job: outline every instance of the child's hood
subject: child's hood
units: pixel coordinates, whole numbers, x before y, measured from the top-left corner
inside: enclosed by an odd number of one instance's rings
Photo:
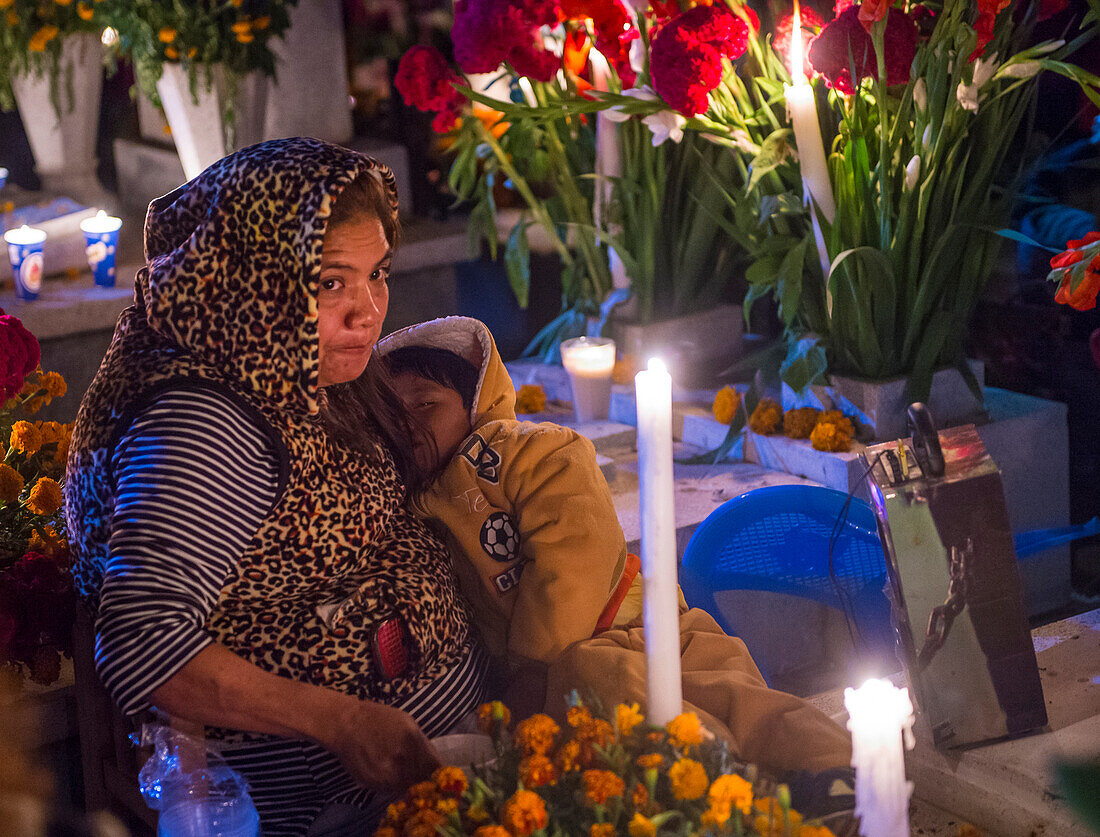
[[[479,373],[470,416],[472,430],[492,421],[516,419],[515,410],[516,397],[512,381],[499,354],[489,329],[480,321],[470,317],[450,316],[410,326],[385,337],[378,343],[377,350],[382,356],[396,349],[409,346],[422,346],[449,350],[465,358],[478,368]]]

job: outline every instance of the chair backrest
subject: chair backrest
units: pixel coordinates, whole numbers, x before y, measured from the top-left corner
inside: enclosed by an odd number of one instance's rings
[[[729,634],[740,634],[734,621],[718,607],[714,593],[725,590],[755,590],[777,592],[812,599],[843,610],[851,609],[862,633],[865,629],[881,637],[889,634],[889,608],[883,589],[886,571],[874,513],[868,504],[853,497],[832,553],[833,575],[829,567],[829,541],[848,496],[842,492],[819,486],[797,484],[773,486],[753,490],[725,502],[702,522],[688,544],[680,570],[680,582],[687,602],[710,612]]]

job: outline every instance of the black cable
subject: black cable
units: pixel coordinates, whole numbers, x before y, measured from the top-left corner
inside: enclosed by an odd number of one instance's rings
[[[883,449],[873,460],[849,491],[829,537],[828,548],[828,565],[830,580],[841,604],[841,608],[854,649],[867,648],[861,630],[855,616],[855,607],[847,592],[840,583],[835,571],[834,554],[836,544],[847,520],[848,511],[855,492],[887,452]]]

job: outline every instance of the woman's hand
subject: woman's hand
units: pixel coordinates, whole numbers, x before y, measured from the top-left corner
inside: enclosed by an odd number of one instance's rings
[[[428,779],[440,763],[423,732],[411,715],[393,707],[348,697],[329,732],[318,741],[336,755],[352,777],[368,788],[386,791],[403,790],[416,782]]]

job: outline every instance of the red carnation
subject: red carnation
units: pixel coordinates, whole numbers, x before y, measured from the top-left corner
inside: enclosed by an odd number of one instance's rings
[[[828,23],[810,45],[808,54],[810,65],[825,78],[827,85],[847,94],[853,94],[862,79],[877,76],[877,63],[871,39],[859,21],[859,8],[852,6]],[[908,82],[917,44],[917,29],[913,20],[899,9],[890,9],[884,36],[884,52],[888,86]],[[854,66],[855,78],[851,77]]]
[[[821,17],[810,7],[804,6],[799,9],[802,34],[804,74],[808,77],[812,77],[813,69],[809,63],[806,45],[815,37],[825,24]],[[778,22],[775,29],[774,46],[779,55],[783,56],[785,64],[793,75],[793,69],[790,65],[790,59],[791,41],[793,29],[793,12],[783,16]]]
[[[41,354],[38,341],[23,325],[20,319],[12,315],[6,315],[0,308],[0,404],[17,394],[23,386],[25,377],[39,366]]]
[[[709,6],[696,6],[663,26],[653,39],[651,50],[651,72],[654,89],[669,106],[689,117],[705,112],[708,106],[707,94],[721,83],[723,56],[732,60],[741,56],[747,47],[748,25],[723,7]]]
[[[395,85],[406,103],[421,110],[434,111],[446,109],[457,98],[462,99],[451,83],[461,83],[459,76],[452,71],[443,55],[432,46],[413,46],[402,56],[394,79]]]
[[[455,5],[455,16],[452,33],[456,62],[463,71],[469,73],[494,72],[500,64],[506,61],[520,73],[542,81],[551,80],[559,64],[555,56],[543,48],[539,36],[539,28],[544,25],[557,25],[560,17],[557,5],[551,0],[458,0]]]

